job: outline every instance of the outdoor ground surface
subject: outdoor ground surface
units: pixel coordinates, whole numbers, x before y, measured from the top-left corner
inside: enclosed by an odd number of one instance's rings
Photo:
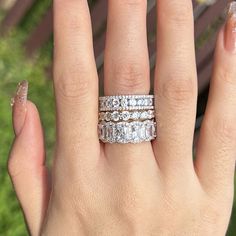
[[[8,37],[0,39],[0,236],[23,236],[27,235],[27,232],[21,211],[15,195],[12,189],[12,185],[8,176],[6,167],[9,150],[13,139],[14,138],[11,123],[11,112],[10,99],[13,95],[18,82],[25,79],[29,81],[29,99],[33,101],[37,106],[40,112],[42,121],[44,127],[47,151],[48,163],[52,159],[55,136],[54,102],[53,97],[52,82],[49,75],[45,70],[51,63],[52,44],[48,43],[36,57],[34,60],[29,60],[25,57],[22,45],[27,34],[50,3],[50,0],[42,0],[26,18],[19,28],[11,33]],[[236,205],[235,205],[231,222],[228,234],[228,236],[236,236]]]

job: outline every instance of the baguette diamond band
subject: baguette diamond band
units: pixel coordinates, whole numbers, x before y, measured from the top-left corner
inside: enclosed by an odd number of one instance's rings
[[[156,136],[155,122],[152,120],[148,120],[144,121],[139,121],[129,122],[121,122],[117,123],[109,122],[100,123],[98,127],[100,140],[104,142],[105,143],[124,143],[122,144],[129,143],[141,143],[141,142],[154,140]]]
[[[102,142],[111,144],[115,143],[126,144],[130,143],[134,144],[151,141],[156,138],[156,125],[154,107],[154,95],[119,95],[117,96],[107,96],[99,98],[99,115],[98,132],[99,138]]]

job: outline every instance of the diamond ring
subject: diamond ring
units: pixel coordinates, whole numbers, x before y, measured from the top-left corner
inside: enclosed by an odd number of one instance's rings
[[[99,99],[99,103],[100,111],[112,111],[131,110],[150,110],[154,109],[154,96],[152,95],[121,95],[117,96],[110,96],[100,97]]]
[[[156,139],[156,127],[154,107],[154,95],[119,95],[117,96],[107,96],[99,98],[99,117],[98,132],[99,138],[102,142],[107,143],[120,143],[124,144],[129,143],[136,143],[147,142]]]
[[[117,122],[120,121],[137,120],[141,120],[152,119],[155,117],[154,114],[154,110],[142,110],[144,111],[138,110],[140,111],[122,111],[104,112],[100,112],[99,115],[99,121],[108,121],[106,122],[113,121]]]
[[[154,121],[155,120],[147,120],[145,121],[121,122],[116,123],[112,122],[103,122],[98,125],[98,129],[99,135],[100,140],[105,143],[119,143],[123,144],[132,143],[134,144],[154,140],[156,137],[156,125]]]

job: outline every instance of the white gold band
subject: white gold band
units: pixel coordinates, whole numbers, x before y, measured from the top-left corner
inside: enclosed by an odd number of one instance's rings
[[[154,109],[154,96],[152,95],[121,95],[117,96],[110,96],[100,97],[99,100],[99,110],[102,111],[118,111],[137,110],[150,110]]]
[[[156,137],[156,123],[152,120],[146,120],[144,121],[122,122],[115,123],[113,122],[103,122],[99,123],[98,128],[99,138],[102,142],[107,143],[119,143],[123,144],[132,143],[140,143],[142,142],[154,140]]]
[[[154,110],[145,110],[143,111],[122,111],[104,112],[100,112],[99,115],[99,121],[108,121],[106,122],[113,121],[115,122],[122,121],[135,120],[133,121],[142,120],[152,119],[155,117],[154,112]]]

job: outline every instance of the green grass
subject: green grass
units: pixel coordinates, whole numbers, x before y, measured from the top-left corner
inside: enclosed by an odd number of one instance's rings
[[[0,236],[20,236],[26,235],[26,231],[22,215],[8,176],[6,166],[9,151],[13,138],[13,134],[11,122],[11,112],[10,99],[14,92],[18,82],[24,79],[28,80],[30,85],[29,92],[29,99],[33,101],[37,106],[40,112],[42,121],[44,127],[47,150],[47,156],[50,158],[52,154],[55,133],[54,129],[55,125],[54,114],[54,104],[52,88],[52,81],[46,78],[45,70],[45,66],[49,64],[51,58],[46,53],[33,62],[26,60],[21,44],[23,36],[18,33],[13,34],[5,39],[1,39],[0,44],[0,76],[1,80],[0,87],[0,154]]]

